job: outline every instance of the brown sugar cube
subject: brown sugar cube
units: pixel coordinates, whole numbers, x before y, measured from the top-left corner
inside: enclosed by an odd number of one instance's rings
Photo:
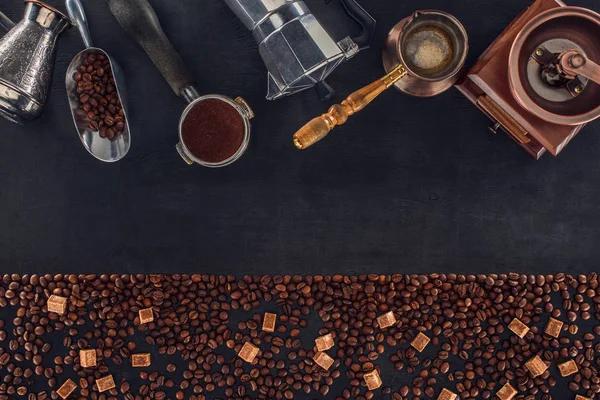
[[[333,365],[334,361],[330,356],[325,353],[321,352],[317,352],[319,353],[316,353],[313,359],[320,367],[326,370],[327,370]]]
[[[315,340],[316,346],[318,351],[321,352],[331,349],[334,345],[334,341],[333,336],[331,333],[328,334],[320,337]]]
[[[266,312],[264,316],[262,330],[266,332],[271,332],[271,333],[275,331],[275,327],[277,318],[276,314]]]
[[[57,394],[63,399],[65,399],[76,389],[77,385],[70,379],[69,379],[57,390]]]
[[[238,354],[238,356],[244,360],[249,363],[252,363],[256,357],[259,351],[259,349],[255,346],[249,342],[246,342]]]
[[[576,395],[576,396],[575,400],[592,400],[591,398],[582,396],[580,395]]]
[[[139,314],[140,324],[144,324],[152,322],[154,319],[153,311],[152,308],[145,308],[147,309],[143,309],[139,310]]]
[[[558,365],[562,378],[563,377],[569,376],[578,372],[578,367],[575,361],[574,360],[570,360],[566,362]]]
[[[547,369],[548,368],[541,358],[539,356],[535,356],[535,357],[531,359],[527,362],[525,364],[526,367],[534,378],[543,374]]]
[[[52,312],[63,315],[66,311],[67,305],[67,298],[55,295],[51,295],[48,300],[47,304],[48,310],[48,312]]]
[[[456,400],[458,397],[458,395],[454,393],[449,390],[444,388],[438,397],[438,400]]]
[[[553,337],[558,338],[563,327],[564,323],[560,321],[553,318],[550,318],[545,330],[545,333]]]
[[[508,383],[507,383],[496,393],[497,397],[501,400],[510,400],[514,398],[517,394],[518,392]]]
[[[518,336],[521,338],[524,338],[528,332],[529,332],[530,328],[518,319],[516,318],[515,317],[509,325],[508,328]]]
[[[393,312],[391,311],[378,317],[377,319],[380,329],[384,329],[388,327],[392,326],[397,322]]]
[[[83,368],[95,367],[97,365],[96,352],[95,350],[91,349],[89,350],[80,350],[79,355],[80,359],[80,363]]]
[[[421,332],[419,332],[419,333],[414,339],[411,343],[411,346],[415,348],[417,351],[422,352],[428,344],[430,342],[430,338]]]
[[[366,383],[369,390],[374,390],[378,388],[382,385],[382,381],[378,372],[376,369],[375,369],[370,372],[364,374],[364,378]]]
[[[96,383],[98,387],[98,392],[103,392],[112,389],[116,387],[112,375],[107,376],[96,380]]]
[[[150,353],[141,353],[137,354],[132,354],[131,357],[132,367],[147,367],[151,365],[151,358]]]

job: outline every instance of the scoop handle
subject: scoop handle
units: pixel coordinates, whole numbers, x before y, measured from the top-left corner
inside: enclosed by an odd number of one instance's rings
[[[182,95],[185,89],[194,85],[194,79],[181,57],[165,34],[155,11],[147,0],[108,0],[109,9],[122,27],[146,52],[178,97]]]
[[[80,0],[66,0],[66,8],[70,19],[77,27],[79,31],[85,46],[89,48],[93,47],[93,43],[89,29],[88,21],[82,4]]]
[[[327,136],[336,126],[346,123],[350,116],[362,110],[385,91],[405,76],[407,75],[407,70],[403,65],[399,65],[384,77],[353,93],[340,104],[332,106],[327,113],[312,120],[294,134],[294,143],[297,148],[303,150],[315,144]]]

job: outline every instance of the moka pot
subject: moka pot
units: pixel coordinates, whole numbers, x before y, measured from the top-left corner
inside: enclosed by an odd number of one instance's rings
[[[344,61],[354,56],[361,50],[367,48],[375,26],[375,20],[354,0],[340,0],[347,14],[362,26],[362,35],[354,38],[347,37],[339,41],[334,40],[324,27],[312,13],[304,1],[292,0],[224,0],[248,29],[252,31],[254,37],[259,46],[259,51],[268,70],[268,90],[267,99],[273,100],[300,92],[318,84],[325,89],[325,97],[330,97],[334,92],[325,82],[325,78]]]

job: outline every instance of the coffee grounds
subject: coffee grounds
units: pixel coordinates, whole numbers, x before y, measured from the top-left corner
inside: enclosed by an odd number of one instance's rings
[[[191,153],[200,160],[210,163],[217,163],[222,162],[230,158],[239,150],[243,143],[245,128],[244,120],[238,111],[231,105],[223,100],[215,99],[209,99],[198,103],[189,112],[182,126],[182,136],[184,144]]]

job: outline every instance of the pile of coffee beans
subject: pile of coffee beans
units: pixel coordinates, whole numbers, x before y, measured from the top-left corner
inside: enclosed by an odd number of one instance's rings
[[[125,114],[118,93],[110,62],[104,54],[89,54],[83,61],[74,76],[77,86],[77,92],[79,96],[80,114],[87,119],[89,129],[94,132],[99,132],[100,137],[115,141],[125,128]]]
[[[2,275],[0,283],[0,399],[59,399],[61,385],[72,399],[319,399],[392,399],[397,400],[452,399],[498,399],[497,394],[507,384],[516,390],[515,400],[553,400],[600,399],[600,288],[597,275],[526,275],[513,273],[485,275],[431,274],[427,275],[293,276],[133,275]],[[335,361],[327,370],[316,363],[315,339],[331,334],[335,346],[321,349]],[[80,350],[95,350],[97,363],[84,369],[81,365]],[[246,343],[260,349],[249,363],[237,355]],[[562,378],[557,366],[573,359],[578,371]],[[548,369],[535,378],[526,364],[534,358]],[[276,314],[275,329],[262,330],[265,312]],[[369,391],[364,376],[381,376],[382,386]],[[133,355],[150,355],[150,365],[131,366]],[[111,376],[116,386],[100,393],[97,382]],[[546,334],[550,318],[563,323],[556,335]]]

